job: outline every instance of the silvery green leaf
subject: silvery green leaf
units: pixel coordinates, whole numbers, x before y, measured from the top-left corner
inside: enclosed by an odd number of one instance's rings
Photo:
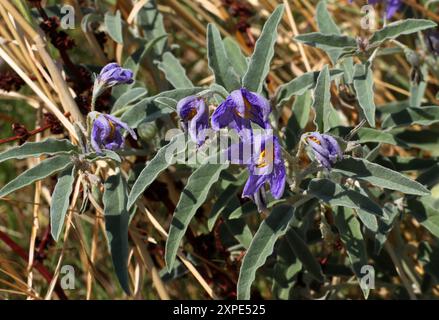
[[[352,208],[353,209],[362,210],[377,216],[382,216],[383,212],[379,205],[374,202],[368,197],[358,192],[335,183],[328,179],[315,178],[309,183],[308,190],[311,194],[323,201],[330,204],[331,206]]]
[[[340,29],[337,26],[329,13],[327,6],[327,1],[323,0],[318,3],[316,10],[316,14],[315,18],[320,32],[324,34],[332,35],[341,35]],[[336,63],[341,53],[340,49],[329,48],[322,45],[321,49],[326,51],[332,62],[334,64]]]
[[[436,106],[424,106],[420,107],[410,107],[403,110],[395,113],[391,113],[383,120],[382,125],[383,128],[390,128],[402,126],[419,125],[428,126],[433,124],[439,122],[439,108]]]
[[[367,300],[370,290],[367,286],[363,285],[362,280],[365,274],[362,269],[368,262],[366,246],[361,230],[361,226],[352,209],[340,207],[334,211],[336,228],[339,230],[341,239],[346,248],[349,259],[353,270],[359,282],[365,298]]]
[[[162,37],[159,41],[155,42],[153,46],[153,52],[156,57],[161,56],[165,50],[167,46],[167,41],[165,38],[167,37],[167,33],[164,27],[163,16],[158,9],[156,1],[148,1],[140,10],[137,15],[137,24],[139,28],[143,31],[143,36],[146,40],[151,41],[154,39],[158,39]]]
[[[162,61],[158,63],[158,68],[164,73],[166,78],[171,84],[174,88],[178,89],[185,88],[190,88],[194,86],[187,76],[185,70],[178,59],[170,52],[165,52],[162,57]]]
[[[421,197],[420,199],[408,199],[407,204],[407,208],[411,215],[412,214],[419,223],[429,231],[436,237],[439,238],[439,207],[436,199],[430,196],[425,197]]]
[[[379,226],[378,231],[375,235],[374,253],[379,254],[387,240],[387,236],[392,229],[395,222],[399,214],[399,211],[395,205],[388,203],[383,207],[389,219],[383,219],[379,218],[378,221]]]
[[[109,12],[106,13],[105,16],[104,20],[107,31],[110,37],[115,41],[120,44],[123,44],[122,23],[121,14],[119,10],[118,10],[115,15],[114,15]]]
[[[402,141],[398,139],[390,132],[380,130],[372,128],[362,127],[352,136],[351,141],[357,141],[360,143],[383,143],[407,147],[407,145]],[[351,127],[345,127],[339,126],[331,129],[329,132],[333,135],[342,137],[347,135],[353,128]]]
[[[282,17],[284,10],[284,5],[278,5],[266,22],[258,39],[255,45],[255,48],[248,66],[248,68],[242,80],[243,87],[247,88],[248,90],[260,93],[262,89],[265,79],[268,75],[271,61],[274,55],[274,48],[277,38],[277,31],[278,25]]]
[[[363,159],[346,156],[345,158],[337,162],[333,167],[333,171],[340,173],[348,177],[368,182],[376,186],[409,194],[418,195],[429,195],[430,191],[419,183],[405,176],[400,173]]]
[[[164,106],[159,104],[154,101],[155,100],[162,97],[172,99],[178,101],[183,98],[200,92],[204,89],[200,87],[193,87],[195,88],[175,89],[171,90],[162,92],[156,96],[144,98],[125,112],[122,114],[121,120],[126,123],[132,128],[136,128],[139,123],[144,122],[148,122],[153,121],[163,116],[171,113],[175,111],[175,108],[164,107]]]
[[[227,168],[228,164],[214,164],[206,163],[195,170],[191,176],[190,176],[186,186],[182,192],[179,202],[177,204],[172,220],[168,238],[166,244],[165,259],[168,270],[171,270],[174,264],[180,243],[187,229],[190,222],[194,216],[198,208],[204,203],[213,184],[217,182],[221,171]]]
[[[112,160],[116,162],[116,163],[120,163],[123,161],[122,160],[118,154],[114,151],[110,150],[102,150],[104,151],[100,154],[95,153],[91,153],[86,156],[87,159],[91,161],[104,160]]]
[[[276,105],[278,106],[288,101],[292,96],[304,94],[306,91],[315,87],[320,72],[311,72],[305,73],[287,83],[280,86],[279,87],[276,94]],[[331,69],[330,72],[331,80],[340,75],[343,74],[343,71],[338,69]]]
[[[324,280],[324,276],[320,265],[309,249],[306,243],[299,235],[294,228],[290,226],[287,231],[285,235],[285,239],[296,257],[297,257],[302,264],[305,269],[307,269],[311,276],[316,280],[322,284]]]
[[[128,256],[129,252],[128,235],[128,230],[130,218],[130,214],[127,210],[127,201],[128,197],[127,190],[127,185],[119,170],[116,174],[111,176],[105,181],[103,199],[105,219],[105,226],[107,234],[108,243],[110,250],[115,271],[120,284],[124,291],[128,294],[130,294],[128,267]]]
[[[162,107],[171,109],[176,112],[178,101],[172,98],[166,97],[158,97],[153,100],[153,101],[159,105],[163,106]]]
[[[129,105],[134,103],[145,96],[148,92],[146,88],[140,87],[136,87],[138,88],[133,88],[127,91],[120,96],[115,102],[112,108],[111,112],[113,113],[118,110]]]
[[[207,39],[208,59],[208,63],[210,68],[214,74],[215,78],[215,82],[223,86],[230,91],[240,88],[240,83],[239,78],[232,65],[228,57],[219,31],[216,26],[212,24],[208,24],[207,29]]]
[[[0,198],[5,196],[15,191],[33,183],[39,180],[41,180],[67,168],[68,166],[72,164],[71,157],[68,155],[59,155],[54,157],[46,159],[35,166],[30,168],[5,185],[0,191]]]
[[[286,141],[286,145],[288,150],[293,150],[294,146],[298,143],[302,134],[304,131],[307,124],[308,124],[311,106],[311,95],[309,91],[308,91],[303,94],[296,97],[294,101],[293,106],[292,114],[289,119],[286,128],[286,135],[285,133]]]
[[[421,107],[422,101],[424,97],[427,86],[428,70],[428,66],[425,64],[418,68],[416,72],[420,73],[421,80],[418,82],[412,80],[410,83],[410,106],[413,107]]]
[[[234,219],[243,218],[249,216],[249,215],[257,213],[257,207],[253,202],[249,201],[237,208],[229,215],[229,219]],[[280,200],[275,200],[271,201],[267,204],[267,208],[270,209],[275,206],[277,205],[285,202],[285,199],[278,199]]]
[[[241,79],[244,75],[248,67],[248,62],[246,57],[243,53],[239,45],[234,38],[230,37],[226,37],[223,41],[225,50],[226,50],[227,56],[235,71]]]
[[[313,107],[315,111],[315,117],[314,122],[316,126],[316,131],[325,132],[325,129],[328,127],[326,123],[326,117],[325,117],[328,113],[327,109],[331,108],[330,101],[331,97],[330,88],[330,78],[328,66],[329,65],[325,65],[321,71],[317,80],[316,86],[314,92],[314,98]]]
[[[246,300],[250,299],[250,294],[251,286],[255,278],[257,269],[264,264],[268,256],[272,254],[275,243],[280,236],[284,235],[291,220],[294,214],[294,207],[287,205],[279,205],[273,209],[269,216],[261,223],[245,255],[240,269],[237,287],[237,299],[241,300],[245,299]]]
[[[139,69],[140,64],[142,60],[148,53],[154,49],[156,45],[160,44],[167,41],[167,34],[163,34],[156,37],[152,39],[147,42],[141,42],[140,48],[128,57],[124,62],[123,67],[129,69],[133,71],[135,77]],[[120,87],[121,86],[113,88],[113,90]]]
[[[296,36],[294,39],[298,41],[314,47],[324,46],[332,49],[336,48],[341,49],[353,49],[357,47],[357,43],[355,39],[351,37],[347,36],[332,34],[326,34],[319,32],[313,32]]]
[[[375,127],[375,113],[376,107],[374,101],[373,74],[372,70],[368,64],[356,64],[354,68],[354,86],[357,96],[358,102],[363,112],[366,119],[371,127]]]
[[[60,140],[58,139],[49,138],[39,142],[27,142],[22,145],[13,147],[6,150],[0,153],[0,163],[7,160],[12,159],[23,159],[31,157],[37,157],[43,155],[69,154],[73,153],[78,152],[78,148],[69,141],[65,139]]]
[[[207,223],[209,231],[212,231],[218,218],[222,213],[225,209],[227,204],[233,199],[231,198],[236,198],[236,195],[242,187],[242,186],[235,184],[230,183],[219,196],[215,202],[211,210]]]
[[[382,29],[375,32],[369,40],[369,45],[377,45],[382,42],[390,39],[394,39],[401,35],[405,35],[415,33],[423,30],[432,28],[436,26],[436,23],[432,21],[423,19],[408,19],[404,20],[400,20],[389,24]]]
[[[132,188],[128,198],[128,209],[130,209],[133,205],[137,199],[152,182],[156,179],[158,175],[162,172],[170,165],[167,161],[172,160],[166,158],[172,156],[178,151],[176,147],[177,146],[176,142],[182,138],[184,138],[184,134],[180,134],[173,137],[169,143],[165,146],[159,149],[155,156],[149,161],[145,167],[141,172],[135,182]]]
[[[50,208],[50,219],[51,233],[54,240],[58,241],[64,222],[65,216],[69,206],[70,195],[72,191],[75,178],[74,172],[75,172],[74,166],[69,166],[59,174],[57,183],[53,192],[52,197]]]

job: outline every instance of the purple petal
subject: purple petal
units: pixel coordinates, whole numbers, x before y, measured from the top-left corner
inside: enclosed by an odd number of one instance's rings
[[[110,135],[111,131],[111,127],[107,120],[103,115],[99,115],[93,123],[93,125],[91,135],[91,143],[93,148],[99,153],[103,152],[102,151],[100,147],[104,142],[106,138]]]
[[[332,165],[328,158],[321,154],[317,152],[314,152],[314,154],[318,162],[324,167],[329,170],[330,168],[331,170]]]
[[[251,107],[249,111],[250,117],[251,120],[256,123],[263,128],[266,128],[267,126],[268,117],[271,111],[270,105],[267,99],[253,92],[251,92],[242,87],[241,92],[245,100],[247,100]]]
[[[189,96],[180,100],[177,104],[177,113],[182,120],[184,121],[188,120],[192,111],[194,110],[195,106],[194,107],[194,102],[197,98],[194,96]]]
[[[188,130],[191,137],[199,146],[205,141],[205,134],[202,132],[207,129],[209,125],[209,113],[208,108],[205,103],[203,99],[199,99],[197,107],[197,114],[190,120]]]
[[[268,176],[264,175],[255,175],[251,173],[245,185],[243,190],[242,197],[247,197],[251,198],[259,189],[259,188],[263,187],[264,183],[268,180]]]
[[[329,135],[325,135],[327,134],[323,135],[324,139],[325,140],[326,140],[327,145],[330,155],[333,155],[337,157],[342,158],[342,152],[340,147],[336,139]]]
[[[108,64],[102,69],[100,73],[101,75],[110,71],[111,70],[115,69],[116,68],[120,68],[120,66],[116,63],[113,62]]]
[[[285,187],[286,179],[286,170],[284,165],[283,163],[274,167],[274,170],[272,176],[271,174],[270,183],[270,187],[271,193],[275,199],[280,199],[283,195]]]
[[[386,17],[387,19],[391,19],[399,9],[401,6],[402,5],[401,0],[388,0],[387,4],[386,13]]]
[[[232,107],[231,107],[233,103],[231,99],[229,97],[219,105],[212,114],[211,121],[212,128],[217,131],[228,126],[233,120],[233,112]]]
[[[117,125],[118,126],[123,128],[136,140],[137,140],[137,136],[134,130],[131,128],[124,122],[120,120],[116,117],[111,115],[105,114],[104,116],[110,121]]]
[[[105,144],[105,149],[112,150],[117,150],[123,148],[124,144],[124,139],[120,131],[116,130],[116,131],[113,138],[107,142]]]

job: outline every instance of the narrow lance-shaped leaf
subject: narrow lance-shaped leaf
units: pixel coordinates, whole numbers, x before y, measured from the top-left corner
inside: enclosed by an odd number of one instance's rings
[[[246,299],[250,299],[251,286],[255,278],[256,272],[266,261],[267,257],[271,255],[276,241],[280,236],[284,235],[291,220],[294,214],[294,207],[287,205],[279,205],[273,209],[269,216],[261,223],[244,257],[239,274],[239,277],[237,287],[237,297],[239,300]]]
[[[303,265],[314,278],[319,282],[323,282],[324,278],[323,273],[319,264],[316,259],[310,251],[306,243],[305,242],[294,229],[291,225],[286,233],[285,239],[297,258],[300,260]]]
[[[158,63],[158,68],[163,71],[165,75],[167,80],[177,89],[182,88],[189,88],[194,86],[187,76],[185,70],[178,59],[170,52],[165,52],[162,57],[162,61]]]
[[[427,86],[428,74],[428,66],[425,64],[419,68],[415,71],[420,74],[417,76],[420,77],[419,81],[413,80],[411,80],[410,85],[410,106],[413,107],[421,107],[422,101],[424,97]]]
[[[138,87],[130,90],[129,90],[121,95],[115,102],[112,108],[111,112],[113,113],[118,110],[131,104],[132,104],[142,98],[148,93],[147,89],[146,89],[142,87]]]
[[[378,216],[383,216],[383,211],[379,206],[368,197],[354,190],[348,189],[327,179],[313,179],[308,186],[308,191],[317,198],[334,206],[348,207],[349,208],[362,210]]]
[[[286,145],[288,150],[292,150],[298,142],[309,120],[309,116],[311,107],[311,95],[309,91],[303,94],[296,97],[294,101],[293,108],[293,113],[290,117],[287,124],[286,129]]]
[[[314,98],[313,107],[315,111],[315,117],[314,122],[316,126],[317,131],[324,132],[325,130],[325,114],[327,114],[326,109],[331,108],[330,103],[331,94],[330,91],[330,77],[329,72],[328,65],[325,65],[320,74],[317,80],[317,83],[314,92]]]
[[[436,106],[424,106],[420,107],[409,107],[399,112],[392,113],[387,116],[382,123],[382,128],[390,128],[400,126],[420,125],[427,126],[431,125],[435,123],[439,122],[439,108]]]
[[[313,32],[296,36],[294,39],[298,41],[314,47],[319,46],[325,46],[329,48],[335,48],[344,49],[355,48],[357,45],[356,41],[354,38],[347,36],[332,34],[326,34],[319,32]]]
[[[436,199],[430,196],[429,196],[418,199],[408,199],[407,204],[407,208],[410,214],[412,214],[419,223],[421,224],[436,237],[439,238],[439,210],[435,204]]]
[[[261,92],[265,79],[269,72],[270,63],[274,55],[274,48],[277,38],[277,28],[284,11],[284,5],[279,5],[274,11],[265,23],[260,36],[256,42],[254,51],[246,73],[243,78],[242,85],[250,91]]]
[[[210,23],[207,27],[207,40],[208,62],[210,68],[214,74],[215,78],[215,82],[225,87],[229,91],[237,89],[240,87],[239,77],[234,70],[227,55],[220,33],[216,26]]]
[[[0,154],[0,162],[2,162],[11,159],[23,159],[31,157],[37,157],[43,155],[68,154],[73,152],[78,151],[77,147],[72,144],[66,139],[59,140],[57,139],[49,138],[39,142],[27,142],[20,146],[13,147],[1,153]]]
[[[41,180],[63,170],[73,163],[69,155],[59,155],[52,158],[47,159],[36,165],[37,166],[32,167],[24,172],[4,186],[0,191],[0,198],[5,196],[15,191],[33,183],[39,180]]]
[[[243,53],[239,45],[235,40],[234,38],[230,37],[226,37],[223,41],[226,52],[229,59],[234,69],[238,75],[242,78],[245,74],[246,71],[248,67],[248,63],[247,58]]]
[[[187,229],[190,222],[194,216],[197,210],[204,202],[212,185],[217,181],[222,170],[226,169],[229,165],[225,164],[214,164],[206,163],[198,168],[189,178],[186,186],[182,192],[179,202],[177,204],[171,224],[168,239],[166,243],[165,259],[168,270],[172,270],[180,243]]]
[[[326,34],[340,35],[341,33],[338,27],[335,23],[328,11],[327,4],[326,0],[321,0],[318,4],[316,8],[316,14],[315,18],[320,32]],[[328,48],[322,45],[321,49],[325,50],[333,63],[334,64],[336,63],[341,53],[341,49]]]
[[[119,10],[118,10],[115,15],[110,14],[112,13],[107,12],[105,15],[105,20],[104,18],[106,28],[108,33],[113,40],[120,44],[123,44],[122,25],[121,14]]]
[[[368,64],[356,64],[354,70],[354,86],[359,104],[363,112],[366,119],[371,126],[375,128],[375,113],[376,107],[374,101],[373,76],[372,70]]]
[[[69,207],[69,203],[70,195],[72,191],[73,187],[73,183],[75,178],[74,173],[74,166],[69,166],[59,174],[58,181],[53,192],[52,197],[50,209],[50,219],[51,233],[54,240],[58,241],[64,222],[66,213]]]
[[[391,23],[382,29],[375,32],[369,41],[370,45],[375,45],[386,40],[397,38],[398,36],[403,35],[415,33],[423,30],[432,28],[436,26],[436,23],[432,21],[423,19],[406,19]]]
[[[376,186],[388,189],[399,191],[407,194],[420,195],[429,195],[430,191],[421,184],[407,177],[400,173],[360,158],[345,157],[344,159],[337,162],[334,166],[333,170],[351,178],[366,181]]]
[[[157,153],[145,167],[141,172],[139,176],[135,182],[132,188],[128,198],[128,209],[130,209],[133,205],[137,199],[152,182],[156,179],[159,174],[163,171],[170,165],[169,161],[171,161],[176,152],[179,151],[176,147],[181,144],[175,142],[183,140],[185,135],[181,134],[180,135],[174,136],[168,144],[160,149]]]
[[[124,291],[128,294],[130,293],[128,270],[128,256],[129,252],[128,237],[128,230],[130,215],[127,209],[127,187],[125,179],[122,176],[120,172],[119,172],[111,176],[105,181],[103,199],[105,218],[105,223],[106,231],[114,268],[118,279]]]
[[[165,108],[154,101],[158,98],[169,98],[177,101],[187,96],[196,94],[204,89],[200,87],[193,87],[195,88],[175,89],[171,90],[162,92],[156,96],[144,98],[133,106],[122,115],[121,120],[126,123],[132,128],[136,128],[141,122],[150,122],[175,111],[175,109]]]
[[[352,209],[339,207],[334,213],[335,215],[335,224],[340,233],[341,239],[346,248],[349,259],[353,270],[359,282],[365,298],[367,300],[370,290],[370,289],[366,282],[363,283],[363,279],[365,275],[363,268],[364,266],[368,265],[366,246],[361,231],[361,226]]]
[[[318,76],[320,75],[320,72],[311,72],[305,73],[287,83],[280,86],[279,87],[276,94],[276,105],[280,105],[285,102],[286,102],[293,96],[300,95],[304,94],[307,90],[314,88],[316,84]],[[331,69],[330,74],[331,80],[338,76],[342,75],[344,71],[336,69]]]

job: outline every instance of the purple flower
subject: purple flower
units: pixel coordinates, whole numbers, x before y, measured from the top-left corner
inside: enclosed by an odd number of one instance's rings
[[[134,131],[128,125],[112,115],[102,114],[95,112],[88,115],[93,121],[92,125],[91,134],[91,144],[94,150],[98,153],[102,153],[102,149],[115,150],[122,148],[124,144],[124,139],[122,133],[122,129],[125,129],[134,139],[138,139]]]
[[[131,70],[122,68],[116,63],[109,63],[103,68],[97,78],[97,81],[102,84],[106,87],[111,87],[120,84],[129,84],[133,83],[133,73]]]
[[[198,97],[194,96],[189,96],[179,101],[177,105],[177,112],[182,121],[183,126],[185,131],[189,132],[190,138],[200,146],[205,140],[205,136],[203,131],[209,127],[209,111],[203,98]]]
[[[402,5],[402,1],[400,0],[368,0],[368,3],[374,5],[378,3],[386,2],[386,17],[387,19],[391,19],[400,8]]]
[[[428,30],[425,34],[425,40],[428,50],[435,55],[439,55],[439,31],[437,30]]]
[[[232,91],[232,92],[216,109],[213,113],[211,121],[213,130],[217,130],[229,126],[241,133],[245,129],[251,130],[251,121],[263,128],[269,128],[268,118],[271,108],[269,102],[263,97],[253,92],[251,92],[244,88]]]
[[[266,210],[265,191],[265,184],[269,183],[272,196],[276,199],[281,198],[284,192],[286,179],[286,171],[279,142],[277,138],[271,134],[267,135],[260,135],[252,137],[252,156],[248,165],[249,177],[244,187],[242,197],[247,197],[253,200],[256,204],[260,212]]]
[[[335,164],[337,160],[343,158],[342,152],[337,141],[331,136],[326,134],[321,134],[317,132],[305,134],[305,140],[311,147],[318,162],[324,167],[329,170]]]

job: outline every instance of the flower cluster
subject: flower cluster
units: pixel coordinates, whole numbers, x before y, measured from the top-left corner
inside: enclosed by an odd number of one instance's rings
[[[137,139],[135,132],[125,123],[114,116],[93,111],[88,114],[88,126],[90,131],[90,142],[92,147],[98,154],[102,154],[102,149],[115,150],[122,148],[124,144],[124,139],[122,133],[123,128],[135,139]],[[121,68],[117,63],[110,63],[105,66],[95,80],[93,91],[93,101],[106,89],[121,84],[128,84],[133,82],[133,72],[130,70]]]
[[[281,198],[284,192],[286,177],[286,171],[282,156],[281,148],[278,140],[271,132],[268,117],[271,111],[270,103],[263,96],[243,88],[231,92],[229,96],[216,108],[211,117],[211,127],[216,131],[226,127],[236,130],[240,138],[240,150],[245,145],[251,145],[251,155],[245,160],[243,154],[239,152],[238,159],[228,159],[248,166],[249,178],[244,188],[242,196],[250,198],[257,204],[259,212],[266,210],[265,193],[265,184],[269,183],[272,196],[277,199]],[[196,96],[189,96],[178,102],[177,110],[183,124],[183,128],[187,130],[192,140],[200,146],[205,140],[203,131],[209,127],[209,112],[204,99]],[[263,134],[255,134],[252,127],[253,123],[262,128]]]

